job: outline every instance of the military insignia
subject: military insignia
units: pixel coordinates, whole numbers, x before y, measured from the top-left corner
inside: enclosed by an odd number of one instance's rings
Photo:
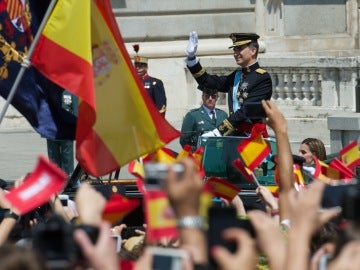
[[[156,81],[154,81],[153,80],[152,85],[156,85]]]
[[[150,87],[150,83],[149,82],[145,82],[144,87],[145,89],[149,89]]]
[[[255,70],[257,73],[262,74],[266,73],[266,70],[262,69],[263,68],[259,68]]]
[[[239,88],[237,94],[237,98],[241,104],[245,101],[244,100],[248,97],[248,91],[247,93],[248,85],[249,85],[248,82],[243,82]]]

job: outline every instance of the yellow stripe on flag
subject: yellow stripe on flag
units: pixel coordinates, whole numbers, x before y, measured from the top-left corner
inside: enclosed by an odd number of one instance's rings
[[[91,37],[90,28],[88,26],[90,22],[90,5],[93,1],[75,0],[62,0],[58,1],[53,11],[54,17],[53,15],[46,25],[43,31],[43,35],[75,54],[79,56],[91,64],[92,61],[91,52],[88,48],[89,44],[91,44]],[[83,27],[76,27],[81,26]]]

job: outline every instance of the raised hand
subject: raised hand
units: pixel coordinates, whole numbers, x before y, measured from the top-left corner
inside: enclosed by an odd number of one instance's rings
[[[188,44],[185,51],[188,58],[194,58],[197,50],[198,40],[198,36],[196,31],[191,31],[193,32],[190,32]]]

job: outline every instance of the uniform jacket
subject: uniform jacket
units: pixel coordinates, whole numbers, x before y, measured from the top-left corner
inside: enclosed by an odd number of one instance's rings
[[[199,62],[194,66],[188,68],[198,83],[210,88],[216,88],[220,92],[224,92],[228,93],[228,102],[230,115],[227,120],[236,128],[245,121],[250,121],[244,116],[243,105],[235,113],[233,110],[233,90],[236,70],[227,76],[209,75]],[[269,100],[272,95],[272,83],[270,75],[256,63],[249,67],[241,69],[244,75],[240,82],[243,89],[242,104],[249,102],[260,101],[263,99]]]
[[[188,112],[185,116],[182,124],[181,131],[180,143],[183,148],[187,143],[193,147],[193,151],[196,148],[198,137],[204,133],[213,130],[228,117],[228,114],[224,111],[220,109],[215,108],[216,114],[216,123],[214,124],[212,120],[202,105],[200,108],[193,109]]]
[[[158,110],[164,115],[165,115],[166,107],[166,101],[167,103],[165,91],[163,84],[163,82],[159,79],[150,76],[146,74],[143,78],[143,84],[145,89],[150,96]]]

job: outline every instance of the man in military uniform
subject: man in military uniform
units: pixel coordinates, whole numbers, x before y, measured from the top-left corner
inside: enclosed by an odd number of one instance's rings
[[[191,145],[193,152],[197,147],[198,137],[204,133],[211,131],[214,129],[228,117],[227,113],[221,109],[215,108],[218,97],[218,90],[209,88],[199,85],[197,88],[203,92],[202,97],[202,105],[198,108],[190,110],[185,116],[182,124],[181,131],[180,143],[183,148],[186,145]]]
[[[142,81],[145,89],[150,96],[160,113],[165,117],[166,107],[166,96],[164,87],[163,82],[159,79],[152,77],[148,75],[148,58],[137,55],[134,58],[134,63],[136,71],[139,77]],[[134,49],[137,54],[139,49],[139,45],[134,45]]]
[[[225,76],[209,75],[201,65],[196,55],[198,40],[197,33],[194,31],[190,33],[189,41],[186,50],[187,57],[185,60],[188,68],[198,83],[206,87],[219,89],[219,91],[228,93],[228,103],[230,116],[226,119],[212,131],[203,135],[206,136],[221,136],[250,134],[254,123],[262,122],[262,119],[248,119],[244,114],[244,103],[271,99],[272,93],[272,83],[270,75],[258,65],[257,58],[259,47],[258,41],[259,37],[257,34],[247,33],[231,33],[230,37],[233,43],[231,47],[233,51],[234,58],[236,62],[240,67],[229,75]]]
[[[72,140],[59,140],[47,139],[47,145],[48,157],[62,169],[70,176],[74,170],[74,146]],[[65,90],[64,89],[62,96],[62,108],[67,111],[77,116],[78,103],[78,99],[76,96]]]

